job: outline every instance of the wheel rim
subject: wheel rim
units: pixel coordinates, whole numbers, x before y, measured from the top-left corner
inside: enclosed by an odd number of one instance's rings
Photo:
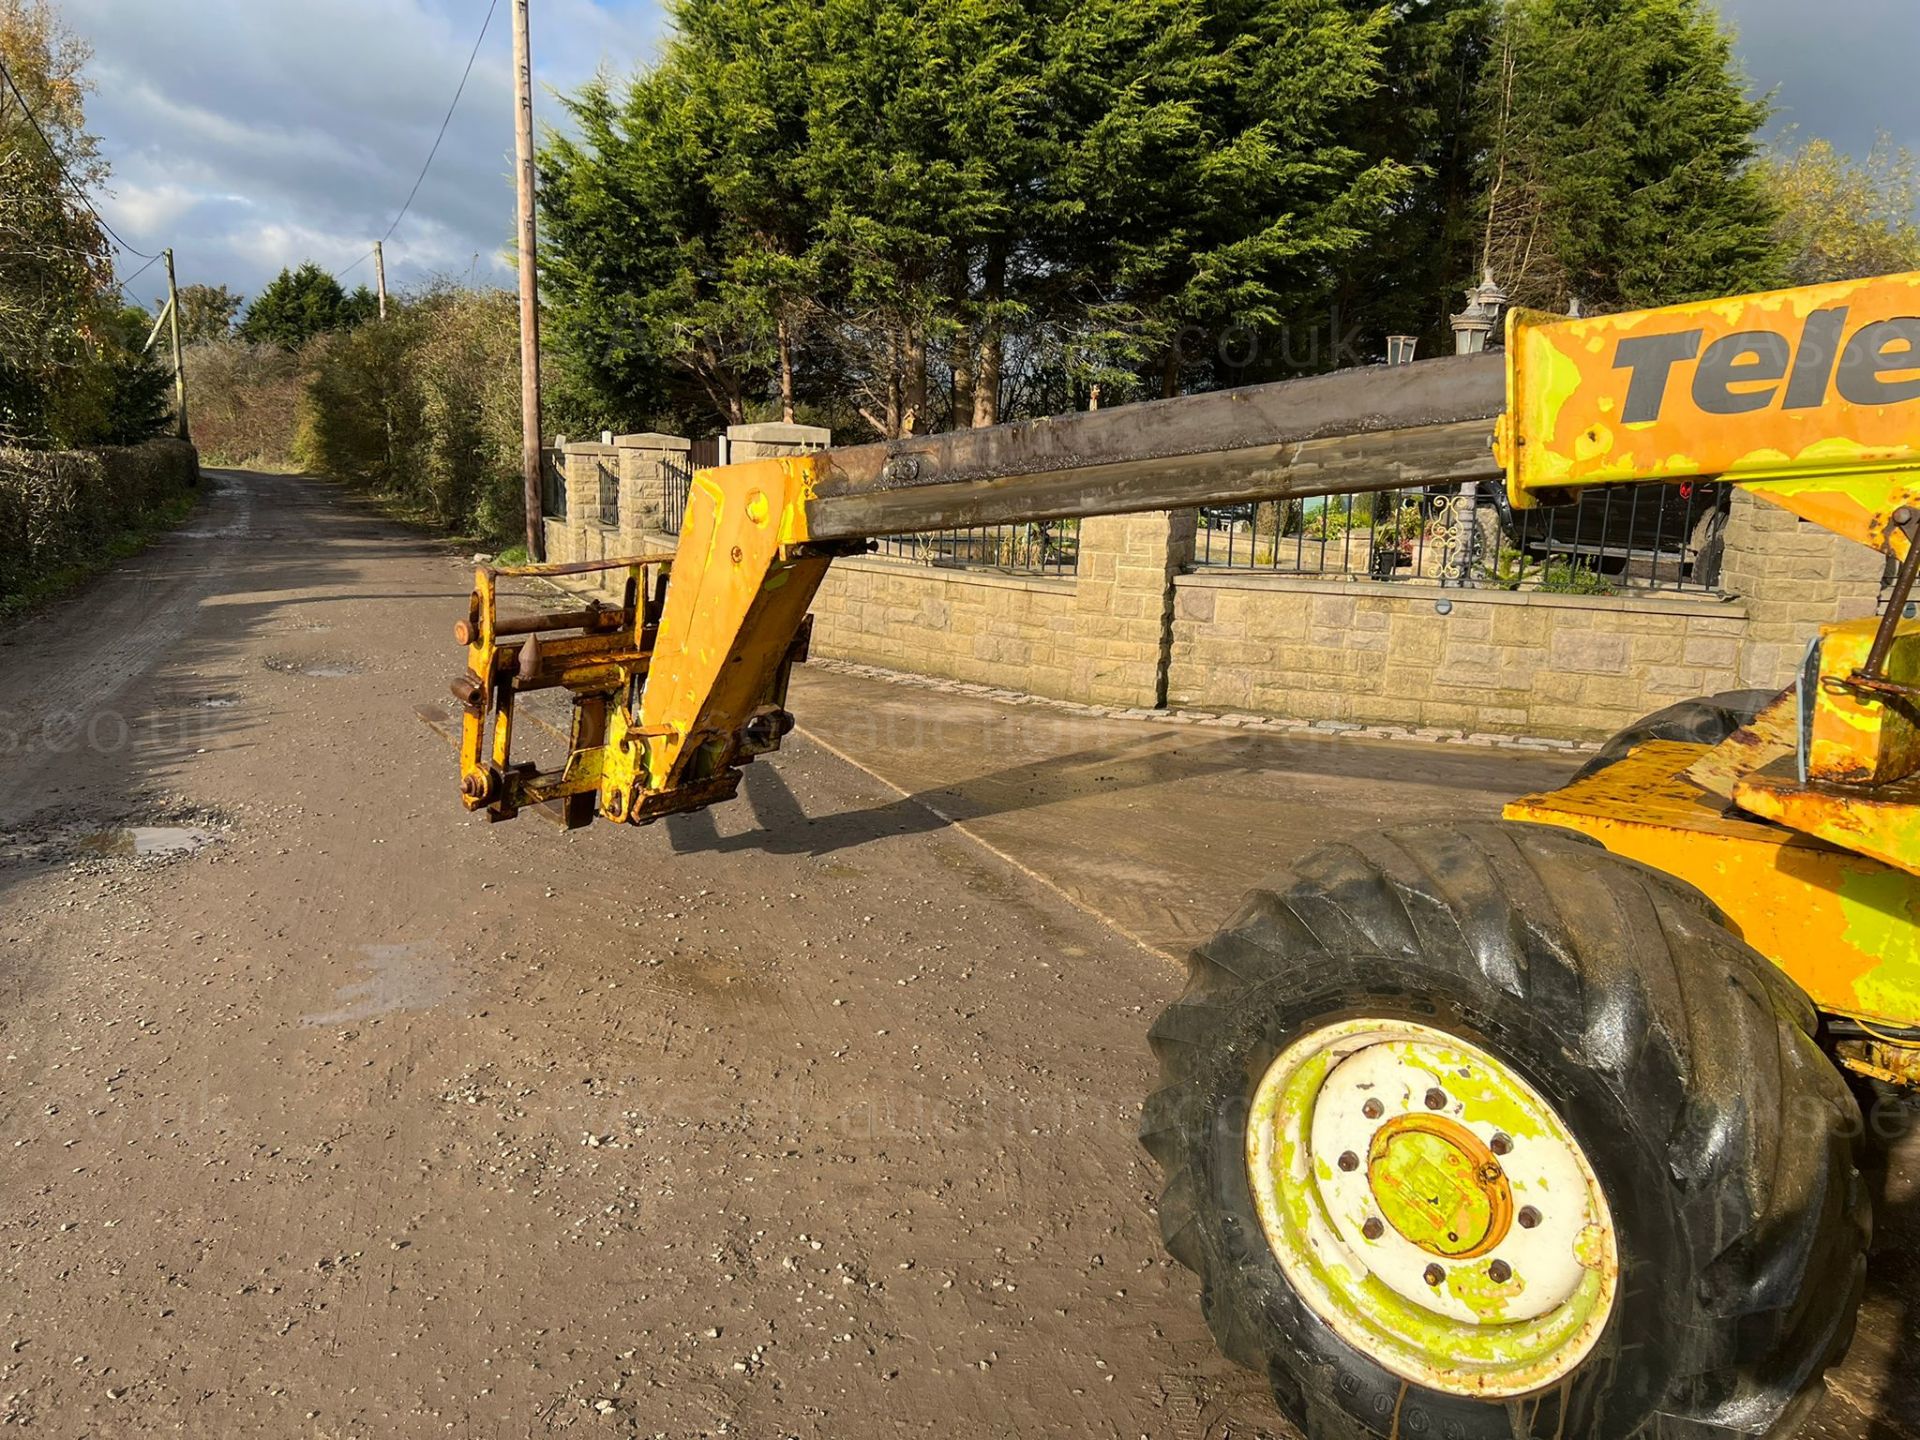
[[[1269,1066],[1255,1094],[1247,1132],[1247,1170],[1267,1242],[1297,1294],[1342,1338],[1400,1377],[1446,1393],[1491,1397],[1521,1396],[1555,1383],[1581,1364],[1605,1327],[1618,1283],[1618,1245],[1606,1199],[1585,1154],[1551,1106],[1511,1068],[1476,1044],[1427,1026],[1393,1019],[1359,1018],[1317,1029],[1288,1046]]]

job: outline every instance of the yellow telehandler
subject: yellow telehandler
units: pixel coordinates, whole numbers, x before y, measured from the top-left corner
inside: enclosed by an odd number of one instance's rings
[[[744,765],[781,746],[790,667],[806,657],[809,605],[829,565],[879,534],[1503,479],[1513,507],[1562,504],[1585,486],[1720,479],[1889,556],[1896,577],[1883,613],[1824,625],[1783,694],[1672,706],[1622,735],[1563,789],[1514,801],[1504,821],[1404,827],[1320,850],[1256,893],[1192,957],[1187,988],[1151,1028],[1163,1080],[1145,1104],[1140,1136],[1166,1175],[1159,1222],[1172,1255],[1199,1274],[1204,1316],[1225,1353],[1268,1377],[1281,1410],[1313,1440],[1760,1436],[1793,1426],[1850,1340],[1865,1269],[1870,1210],[1855,1159],[1862,1117],[1848,1083],[1920,1084],[1920,624],[1905,619],[1920,559],[1920,274],[1581,319],[1510,313],[1504,353],[1377,367],[1058,418],[703,470],[694,476],[677,551],[596,565],[481,569],[462,623],[460,786],[465,806],[497,820],[546,803],[570,825],[646,822],[732,797]],[[590,568],[625,570],[625,604],[515,617],[497,611],[496,580]],[[511,756],[516,697],[544,687],[566,690],[574,717],[565,765],[546,773]]]

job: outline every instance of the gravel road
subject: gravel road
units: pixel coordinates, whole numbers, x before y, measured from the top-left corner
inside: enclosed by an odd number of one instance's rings
[[[65,605],[0,638],[0,1423],[47,1435],[348,1436],[1258,1436],[1278,1432],[1258,1384],[1214,1355],[1189,1277],[1161,1254],[1152,1210],[1156,1178],[1132,1134],[1151,1071],[1142,1032],[1180,978],[1169,958],[1262,861],[1279,861],[1342,827],[1428,812],[1488,813],[1515,786],[1553,783],[1569,762],[1324,740],[1271,749],[1108,722],[1027,734],[1004,711],[844,677],[807,676],[800,736],[750,774],[746,802],[643,830],[478,824],[457,807],[449,751],[412,713],[444,696],[470,572],[460,557],[376,518],[331,486],[297,478],[220,471],[190,524]],[[1815,1421],[1823,1435],[1914,1438],[1916,1270],[1910,1244],[1882,1265],[1870,1335]],[[939,705],[968,742],[1010,753],[961,806],[927,801],[969,783],[959,740],[936,773],[867,727],[884,708]],[[1259,849],[1248,805],[1294,771],[1306,797]],[[1913,1165],[1885,1181],[1911,1213]],[[1181,812],[1179,797],[1210,794],[1217,809]],[[1179,847],[1158,862],[1139,837]]]

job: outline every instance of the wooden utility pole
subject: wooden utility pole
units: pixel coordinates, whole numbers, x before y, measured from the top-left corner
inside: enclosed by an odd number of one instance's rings
[[[383,321],[387,319],[387,304],[388,296],[384,264],[383,241],[375,241],[373,253],[378,299],[378,316]]]
[[[179,323],[179,303],[173,251],[169,246],[164,252],[168,292],[168,313],[173,361],[177,436],[184,441],[190,441],[182,346]]]
[[[516,89],[515,99],[518,211],[518,266],[521,342],[523,500],[525,511],[525,544],[531,560],[544,561],[542,498],[537,241],[535,205],[535,172],[528,0],[513,0],[513,35]]]

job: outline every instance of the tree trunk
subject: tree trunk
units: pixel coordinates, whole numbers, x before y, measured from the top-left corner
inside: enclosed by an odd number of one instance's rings
[[[902,420],[903,434],[909,424],[916,433],[924,433],[930,428],[927,411],[927,356],[924,334],[916,329],[909,329],[904,338],[903,413]]]
[[[986,427],[998,424],[1003,355],[1002,322],[998,307],[1004,296],[1007,259],[1005,241],[996,238],[989,246],[983,272],[982,295],[984,315],[977,349],[978,361],[974,374],[973,426]]]
[[[888,439],[899,437],[902,415],[902,378],[903,358],[899,333],[890,331],[887,343],[888,358],[885,403],[885,432]]]
[[[1181,392],[1182,365],[1178,342],[1168,347],[1164,354],[1162,364],[1162,398],[1176,398]]]
[[[977,313],[972,292],[973,252],[963,247],[956,256],[949,284],[950,313],[959,323],[960,329],[948,346],[946,355],[951,377],[947,428],[965,428],[972,425],[975,400],[975,326]]]
[[[783,308],[778,318],[777,326],[779,378],[782,418],[785,423],[792,424],[795,418],[794,392],[793,341],[790,317]]]
[[[952,424],[954,428],[963,428],[973,425],[976,400],[976,390],[974,372],[974,338],[971,333],[964,333],[956,339],[951,348],[950,361],[952,372]]]

